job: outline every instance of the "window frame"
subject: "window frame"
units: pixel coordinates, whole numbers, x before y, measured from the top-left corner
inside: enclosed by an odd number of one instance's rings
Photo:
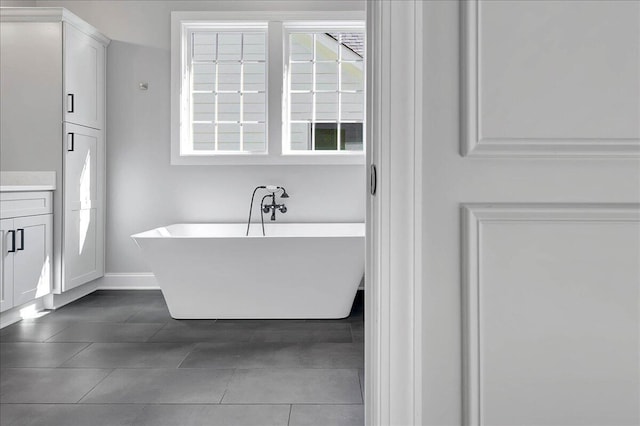
[[[199,11],[197,12],[171,12],[171,165],[360,165],[365,164],[366,151],[363,143],[363,151],[289,151],[285,150],[287,124],[284,119],[286,111],[285,99],[286,93],[286,62],[285,52],[288,42],[285,32],[287,27],[303,25],[308,29],[320,30],[341,28],[343,30],[355,22],[364,27],[365,14],[359,11],[327,12],[310,11],[302,12],[221,12]],[[186,30],[190,28],[232,25],[238,28],[267,22],[267,52],[266,85],[267,91],[266,120],[267,144],[265,153],[233,152],[224,152],[186,155],[181,153],[181,143],[185,128],[191,123],[182,123],[185,100],[184,79],[190,76],[185,73],[189,38],[184,36]]]

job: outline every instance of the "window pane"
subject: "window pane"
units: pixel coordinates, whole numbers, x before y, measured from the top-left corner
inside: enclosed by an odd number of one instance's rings
[[[301,121],[310,121],[314,118],[312,117],[313,109],[313,95],[305,93],[292,93],[290,96],[291,101],[290,108],[290,115],[292,120]]]
[[[316,91],[338,91],[338,62],[330,62],[328,63],[316,63]]]
[[[340,90],[351,91],[360,91],[364,90],[364,69],[363,62],[349,63],[344,63],[344,61],[341,65],[341,86]]]
[[[250,60],[265,60],[266,44],[266,38],[264,33],[245,33],[243,37],[243,58],[245,61]]]
[[[215,64],[193,64],[193,91],[211,91],[215,90],[216,74],[216,68]]]
[[[290,66],[290,72],[291,90],[303,90],[310,91],[312,90],[313,78],[312,73],[313,67],[313,63],[292,63]]]
[[[219,93],[218,96],[218,122],[230,121],[239,122],[240,120],[240,94],[234,93]]]
[[[194,150],[215,150],[215,126],[212,124],[193,124],[193,146]]]
[[[337,123],[318,123],[314,125],[315,139],[315,150],[337,150]]]
[[[266,75],[264,63],[244,63],[244,78],[243,91],[265,91],[265,75]]]
[[[215,119],[215,95],[206,93],[204,94],[193,94],[192,108],[194,121],[208,121],[213,122]]]
[[[338,121],[338,93],[316,93],[316,115],[315,119],[318,121]]]
[[[235,64],[233,63],[219,63],[218,66],[218,91],[240,91],[241,76],[240,71],[241,71],[241,67],[240,63]]]
[[[256,152],[264,152],[266,145],[266,128],[265,124],[243,124],[243,143],[245,151]]]
[[[346,121],[364,121],[364,95],[363,91],[358,93],[341,93],[341,115],[340,119]]]
[[[240,124],[218,124],[218,150],[227,151],[240,151]]]
[[[239,61],[241,58],[241,45],[242,33],[218,33],[218,61]]]
[[[311,150],[311,140],[310,123],[290,123],[290,132],[291,150]]]
[[[313,59],[313,36],[310,34],[302,34],[296,33],[290,35],[290,54],[291,60],[298,61],[309,61]]]
[[[328,34],[319,33],[321,34],[316,34],[316,44],[315,42],[316,50],[316,61],[338,61],[338,43],[336,39],[332,36]]]
[[[364,33],[340,33],[341,49],[341,59],[344,61],[351,61],[362,60],[365,54],[364,50],[365,48],[364,37]]]
[[[342,149],[349,151],[363,151],[363,123],[341,123],[341,135]]]
[[[193,43],[192,48],[192,59],[195,61],[214,61],[216,58],[216,33],[210,32],[203,32],[201,33],[194,33],[192,40]]]
[[[262,122],[266,122],[266,110],[265,93],[247,93],[243,95],[243,121],[247,122],[254,121]]]

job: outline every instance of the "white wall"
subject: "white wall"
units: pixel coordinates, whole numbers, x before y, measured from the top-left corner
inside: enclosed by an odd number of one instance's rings
[[[178,10],[364,10],[364,1],[52,1],[36,1],[37,6],[62,6],[86,20],[113,40],[108,50],[107,89],[107,193],[106,272],[111,273],[144,272],[148,270],[129,235],[159,226],[179,222],[241,222],[246,221],[251,192],[255,186],[262,184],[278,184],[286,187],[291,196],[287,201],[289,211],[278,219],[282,221],[364,221],[365,171],[363,166],[170,166],[170,11]],[[138,90],[138,82],[149,82],[149,90],[145,92]]]
[[[34,0],[0,0],[0,7],[32,7],[36,6],[36,1]]]

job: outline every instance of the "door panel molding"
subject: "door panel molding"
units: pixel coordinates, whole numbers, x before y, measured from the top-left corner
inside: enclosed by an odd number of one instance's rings
[[[609,229],[600,227],[608,225],[615,227],[626,224],[640,224],[640,204],[562,204],[550,203],[548,204],[463,204],[461,208],[462,218],[462,297],[463,349],[462,353],[463,365],[463,425],[483,425],[483,387],[488,379],[483,369],[483,333],[487,331],[483,322],[482,303],[486,303],[489,296],[482,294],[483,284],[482,274],[485,267],[482,261],[488,250],[484,225],[510,225],[509,231],[518,230],[512,226],[535,224],[546,226],[554,226],[561,224],[580,226],[587,224],[596,224],[608,235]],[[549,346],[549,350],[556,349],[557,345]],[[555,271],[545,271],[552,276]],[[501,303],[511,303],[502,299]],[[576,314],[575,306],[571,313]],[[628,236],[633,239],[633,232]],[[492,252],[493,256],[500,255]]]
[[[511,134],[507,137],[490,136],[492,131],[482,119],[483,113],[480,97],[483,91],[492,92],[489,88],[482,87],[481,81],[483,54],[480,47],[483,27],[483,22],[480,10],[483,2],[479,0],[467,0],[461,2],[461,110],[462,114],[460,151],[462,156],[479,157],[553,157],[572,158],[595,157],[626,157],[637,158],[640,154],[640,138],[636,137],[637,131],[630,137],[617,137],[612,135],[604,137],[583,137],[570,135],[541,137],[528,134]],[[555,103],[571,105],[565,110],[568,115],[577,109],[585,108],[585,101],[563,97],[553,89],[557,81],[550,81],[541,89],[549,99],[547,105]],[[542,120],[537,127],[548,130],[550,124]],[[508,109],[519,106],[512,103],[500,107]],[[600,75],[593,77],[592,81],[601,81],[605,78]],[[576,80],[581,76],[577,74],[569,77],[569,82]],[[557,70],[552,76],[558,78],[562,70]],[[544,110],[546,105],[539,105],[536,111]],[[535,77],[540,80],[544,77],[534,73]],[[511,88],[506,81],[505,86],[507,91]],[[553,63],[550,58],[542,62]],[[506,77],[502,74],[500,85]],[[628,7],[633,7],[633,2],[629,2]],[[599,62],[606,63],[608,57]],[[527,86],[518,83],[517,87]],[[627,123],[620,126],[628,127]],[[538,36],[534,33],[532,39]]]

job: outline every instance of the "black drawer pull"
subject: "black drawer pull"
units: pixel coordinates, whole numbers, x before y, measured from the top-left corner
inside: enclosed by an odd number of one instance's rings
[[[70,149],[68,146],[68,151],[74,151],[75,145],[75,135],[73,132],[69,132],[71,133],[68,133],[70,144]]]
[[[16,243],[15,232],[14,230],[10,230],[6,232],[9,234],[10,232],[11,236],[11,249],[10,249],[6,252],[10,253],[14,253],[16,250]]]
[[[74,113],[74,94],[71,94],[71,93],[66,96],[68,96],[67,107],[67,112],[70,113]]]
[[[15,250],[19,251],[24,250],[24,229],[21,228],[16,230],[16,231],[20,233],[20,247]],[[15,247],[15,244],[14,245]]]

